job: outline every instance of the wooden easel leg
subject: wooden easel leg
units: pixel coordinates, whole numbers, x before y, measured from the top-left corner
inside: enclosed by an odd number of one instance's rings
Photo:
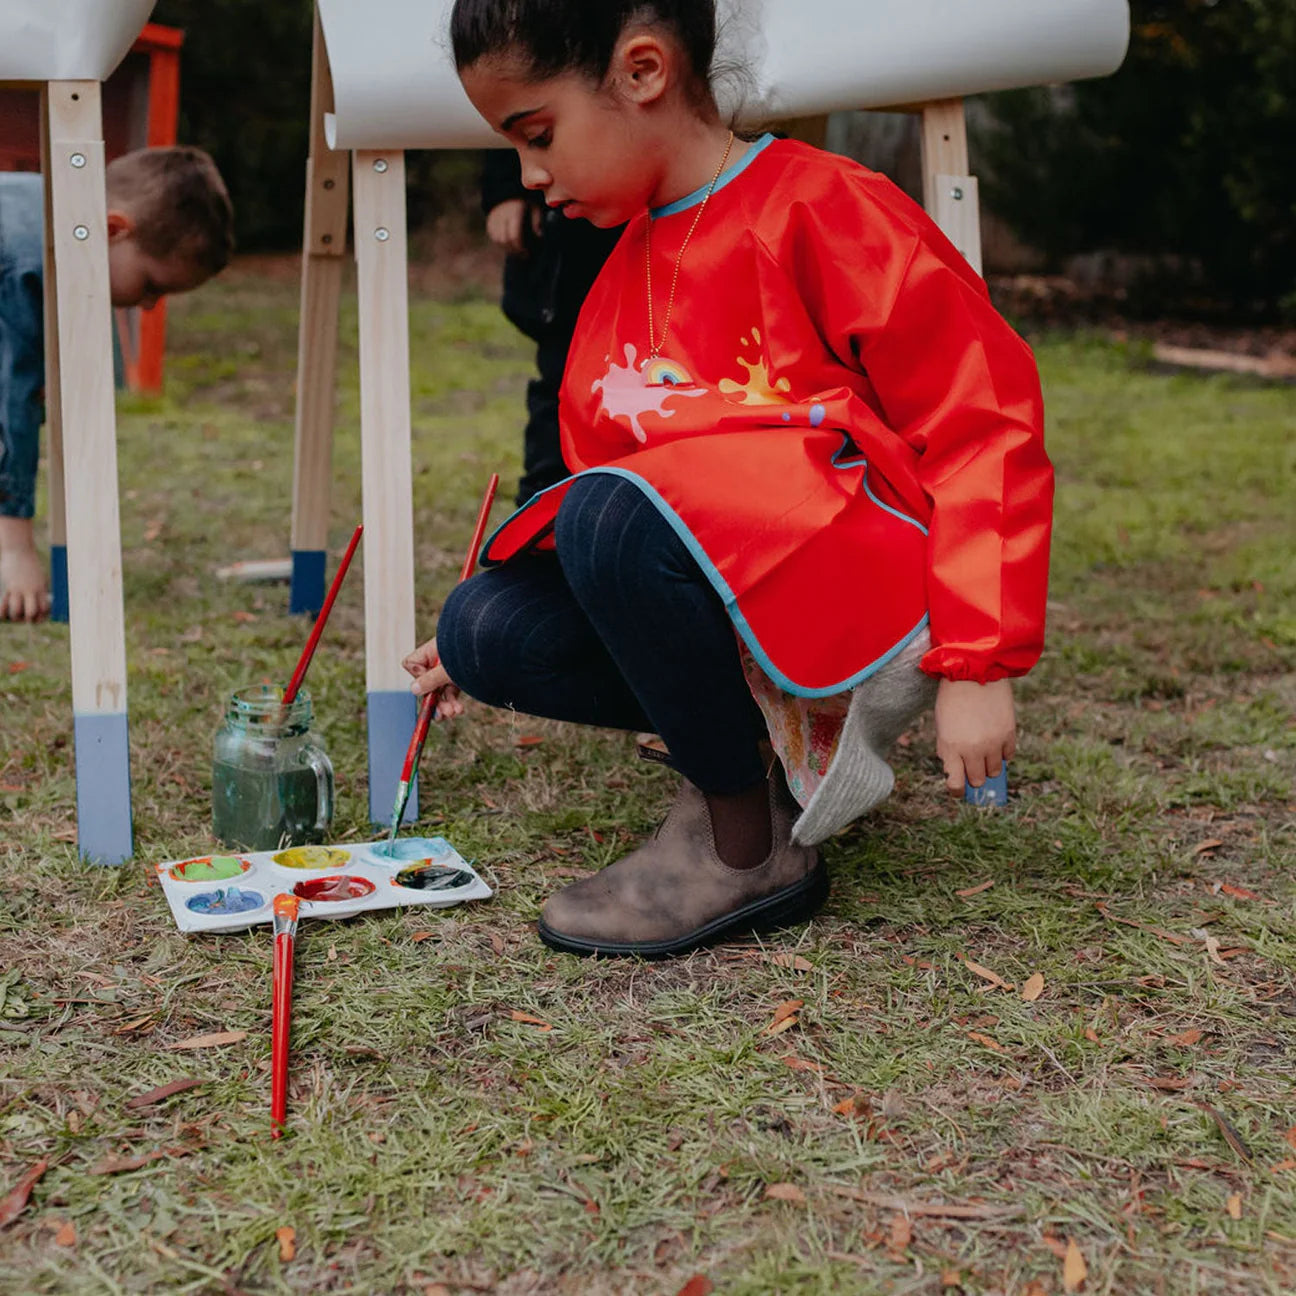
[[[50,533],[51,595],[51,620],[62,623],[68,622],[67,542],[58,330],[58,317],[52,217],[49,118],[46,91],[41,92],[41,153],[45,190],[44,221],[44,344],[46,379],[47,491]]]
[[[357,267],[363,503],[370,816],[375,824],[388,824],[405,751],[418,713],[401,660],[415,646],[408,295],[404,154],[400,151],[356,151],[353,162],[354,238]],[[406,823],[417,817],[417,789],[406,813]]]
[[[978,188],[976,178],[969,173],[966,127],[962,99],[950,99],[922,106],[922,159],[924,186],[924,206],[946,235],[980,275],[982,270]]]
[[[82,855],[99,864],[119,864],[133,854],[124,631],[104,165],[99,83],[94,81],[49,82],[44,98],[48,151],[44,158],[54,265],[57,342],[57,406],[66,436],[65,485],[79,849]]]
[[[338,314],[348,207],[348,153],[329,151],[323,130],[323,115],[333,108],[332,82],[319,19],[316,12],[312,67],[311,140],[307,168],[300,309],[292,528],[292,572],[289,610],[293,613],[318,613],[324,600],[327,541],[330,506]]]

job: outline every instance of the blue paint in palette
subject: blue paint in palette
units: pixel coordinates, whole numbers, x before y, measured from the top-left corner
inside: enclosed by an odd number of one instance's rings
[[[254,891],[231,887],[201,893],[186,900],[186,908],[198,914],[215,916],[246,913],[264,907],[267,902],[264,896]]]

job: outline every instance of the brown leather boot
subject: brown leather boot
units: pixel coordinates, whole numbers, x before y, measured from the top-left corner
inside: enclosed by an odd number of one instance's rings
[[[765,862],[746,870],[729,868],[716,853],[708,809],[702,791],[684,779],[675,804],[650,841],[596,875],[568,886],[547,900],[538,923],[539,937],[552,948],[583,955],[635,955],[646,958],[676,956],[732,935],[787,926],[807,919],[823,905],[828,893],[828,876],[815,848],[793,844],[789,836],[797,811],[777,767],[769,782],[773,847]]]

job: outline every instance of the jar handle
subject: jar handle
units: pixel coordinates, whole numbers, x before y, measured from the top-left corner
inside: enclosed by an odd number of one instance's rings
[[[307,745],[302,753],[303,758],[315,773],[317,780],[317,804],[318,810],[315,830],[322,833],[326,831],[331,824],[333,813],[333,772],[331,763],[325,753]]]

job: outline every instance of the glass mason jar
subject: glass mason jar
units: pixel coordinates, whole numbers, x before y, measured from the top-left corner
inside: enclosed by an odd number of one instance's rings
[[[225,847],[253,851],[322,842],[333,818],[334,771],[326,752],[311,731],[312,709],[309,695],[303,688],[288,707],[283,706],[281,688],[265,685],[238,690],[230,698],[224,721],[215,736],[213,748],[213,832]]]

